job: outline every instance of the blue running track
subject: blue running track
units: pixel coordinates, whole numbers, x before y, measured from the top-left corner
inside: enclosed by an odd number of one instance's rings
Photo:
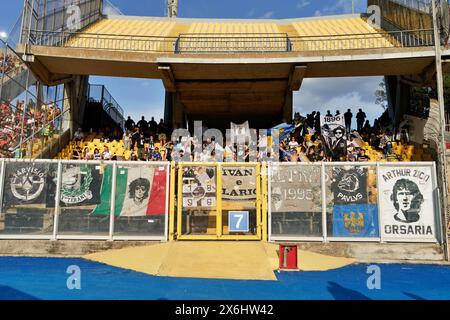
[[[164,300],[271,300],[336,299],[340,300],[353,299],[363,300],[368,299],[411,299],[415,300],[434,299],[450,299],[450,266],[385,264],[379,265],[381,269],[381,290],[368,290],[366,281],[370,275],[366,273],[368,265],[359,264],[325,272],[286,272],[276,273],[278,281],[249,281],[158,277],[92,262],[83,259],[65,258],[0,257],[0,300],[56,299],[61,300],[70,299],[81,300],[85,299]],[[81,271],[81,290],[71,290],[67,289],[67,280],[70,275],[65,272],[70,265],[77,265]]]

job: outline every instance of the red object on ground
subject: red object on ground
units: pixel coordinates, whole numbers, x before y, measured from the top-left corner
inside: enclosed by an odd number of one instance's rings
[[[279,247],[279,269],[298,269],[297,264],[297,245],[295,244],[280,244]]]
[[[450,142],[447,142],[446,145],[446,149],[450,149]]]

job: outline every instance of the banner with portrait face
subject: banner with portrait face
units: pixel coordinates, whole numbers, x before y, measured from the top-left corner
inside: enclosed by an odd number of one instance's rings
[[[271,170],[271,208],[272,212],[322,212],[321,182],[321,167],[317,166],[285,166],[274,164]]]
[[[75,207],[99,204],[100,202],[100,192],[102,181],[101,166],[99,165],[64,163],[62,166],[62,170],[60,198],[60,207]],[[47,207],[54,207],[55,203],[58,175],[57,177],[58,166],[54,164],[51,166],[49,175],[47,179],[48,190],[47,191]]]
[[[353,167],[350,169],[341,166],[337,166],[332,169],[332,181],[331,187],[334,197],[334,204],[361,204],[368,203],[367,181],[368,179],[368,167]]]
[[[216,168],[214,167],[199,166],[199,167],[183,167],[182,189],[183,208],[214,208],[216,205]]]
[[[12,162],[6,164],[5,173],[3,202],[3,212],[9,208],[17,206],[25,206],[35,204],[45,204],[46,194],[46,183],[49,165],[44,163],[36,163],[32,162],[26,163],[16,163]]]
[[[435,222],[436,207],[434,203],[433,171],[432,167],[423,166],[421,167],[387,167],[381,166],[379,169],[379,178],[380,208],[382,231],[381,235],[383,239],[395,241],[419,241],[432,242],[437,241],[437,230]]]
[[[335,160],[338,160],[342,157],[346,157],[347,151],[347,140],[346,135],[345,120],[343,115],[339,115],[337,116],[328,117],[324,116],[321,116],[321,135],[325,154],[329,157],[331,157]]]

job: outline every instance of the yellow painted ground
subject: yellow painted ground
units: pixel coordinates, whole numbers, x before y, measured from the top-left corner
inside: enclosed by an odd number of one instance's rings
[[[324,271],[341,268],[351,264],[355,262],[354,259],[338,257],[330,256],[316,253],[302,250],[298,250],[298,269],[305,271]]]
[[[264,242],[240,242],[194,241],[190,242],[180,241],[105,251],[84,256],[85,259],[122,268],[159,276],[205,278],[251,280],[277,280],[273,271],[278,269],[278,245]],[[354,262],[352,259],[340,258],[299,250],[298,254],[299,270],[321,271],[343,267]]]

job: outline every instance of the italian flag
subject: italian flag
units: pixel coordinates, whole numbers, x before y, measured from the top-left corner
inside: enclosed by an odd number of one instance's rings
[[[116,194],[112,195],[113,165],[105,166],[101,191],[101,203],[96,207],[92,213],[94,215],[109,215],[111,210],[111,199],[115,196],[115,217],[121,216],[126,217],[140,216],[161,215],[166,213],[166,182],[167,166],[150,167],[125,167],[117,166],[116,189]]]

